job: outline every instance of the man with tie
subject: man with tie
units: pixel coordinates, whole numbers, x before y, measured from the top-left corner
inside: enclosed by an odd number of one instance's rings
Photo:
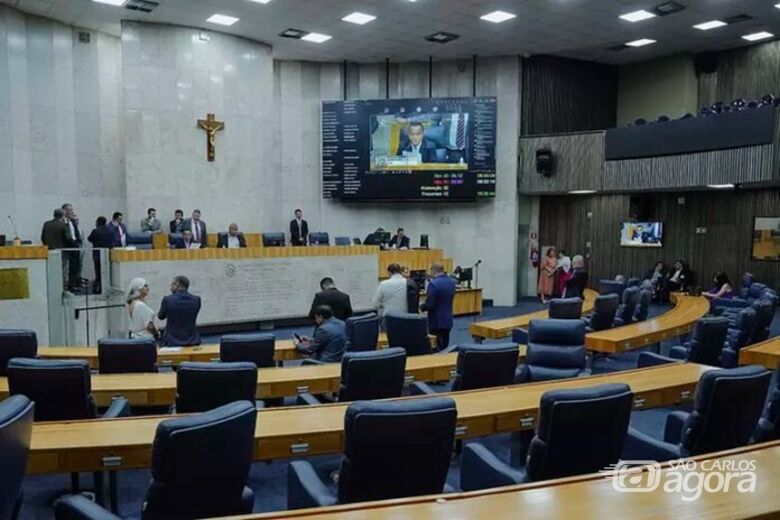
[[[201,308],[201,300],[199,296],[191,294],[188,290],[190,283],[188,278],[184,276],[176,276],[172,282],[170,288],[171,294],[163,298],[158,315],[159,320],[167,320],[163,338],[163,346],[189,346],[200,345],[201,341],[196,324],[198,314]]]
[[[305,246],[307,243],[307,239],[309,231],[307,221],[302,219],[302,209],[296,209],[294,213],[295,217],[290,223],[291,245],[296,246]]]
[[[64,212],[59,207],[53,210],[53,216],[52,220],[46,221],[43,226],[41,234],[41,242],[51,250],[66,248],[66,236],[68,232],[68,228],[64,220]]]
[[[436,152],[437,145],[431,140],[425,137],[423,124],[419,122],[410,122],[407,128],[407,140],[400,143],[397,155],[400,156],[414,154],[419,154],[421,162],[426,163],[437,163]]]
[[[198,249],[202,246],[198,243],[195,243],[192,238],[192,232],[189,230],[185,230],[181,233],[181,237],[174,238],[172,245],[172,249]]]
[[[396,236],[393,236],[388,246],[393,249],[404,250],[408,250],[410,246],[410,241],[408,236],[406,236],[403,228],[398,228]]]
[[[112,216],[112,221],[106,226],[111,232],[114,238],[113,247],[125,247],[127,243],[127,230],[126,226],[123,222],[123,214],[120,212],[115,212]]]
[[[219,232],[217,248],[247,248],[245,238],[242,233],[239,232],[237,223],[230,223],[227,234]]]
[[[64,264],[63,271],[67,273],[67,280],[66,287],[69,292],[79,292],[81,286],[80,281],[82,265],[81,264],[81,253],[80,249],[83,243],[83,239],[78,226],[78,218],[75,213],[73,206],[69,203],[66,203],[61,206],[67,228],[66,243],[66,248],[76,250],[64,251],[62,256]]]
[[[183,221],[180,226],[180,231],[190,230],[192,233],[192,241],[200,244],[200,248],[204,248],[207,247],[207,227],[205,222],[201,220],[201,212],[199,209],[195,209],[192,214],[192,217]]]

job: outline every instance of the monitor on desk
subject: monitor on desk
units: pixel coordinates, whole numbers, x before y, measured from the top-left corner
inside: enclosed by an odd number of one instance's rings
[[[285,244],[285,237],[284,233],[278,232],[274,233],[262,233],[263,245],[265,247],[283,247]]]
[[[427,272],[424,270],[412,270],[409,277],[417,286],[419,290],[424,290],[426,286],[427,278]]]

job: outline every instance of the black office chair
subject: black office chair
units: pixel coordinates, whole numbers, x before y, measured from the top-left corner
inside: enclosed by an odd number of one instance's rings
[[[30,444],[34,414],[34,404],[25,396],[17,395],[0,402],[0,468],[0,518],[13,520],[17,518],[21,504],[21,490],[26,468]]]
[[[728,332],[729,320],[723,317],[707,317],[698,319],[695,324],[690,340],[683,345],[674,346],[670,348],[669,353],[670,357],[676,359],[683,359],[691,362],[716,366],[720,366],[721,353],[726,343],[726,337]]]
[[[548,313],[550,319],[580,319],[582,315],[583,300],[577,296],[573,298],[559,298],[550,300]]]
[[[389,347],[400,347],[404,348],[409,356],[432,354],[431,345],[428,336],[428,326],[426,317],[418,314],[398,313],[390,313],[384,316],[385,324]]]
[[[275,355],[275,335],[267,333],[252,333],[254,334],[231,335],[225,335],[221,337],[220,344],[220,359],[223,363],[242,362],[250,362],[255,364],[257,368],[264,368],[276,366]]]
[[[346,320],[345,334],[346,336],[346,352],[367,351],[371,351],[376,350],[378,344],[379,328],[379,320],[375,312],[367,315],[351,317]]]
[[[346,411],[344,423],[344,452],[339,473],[337,494],[328,488],[319,478],[308,461],[297,461],[290,463],[288,471],[288,509],[296,509],[435,494],[443,491],[451,458],[457,417],[455,402],[450,398],[431,398],[397,401],[364,401],[353,403]]]
[[[329,246],[329,234],[326,232],[313,232],[308,235],[309,243],[310,246]]]
[[[98,359],[99,373],[104,374],[141,373],[152,373],[157,372],[157,347],[154,339],[111,339],[105,338],[98,341]]]
[[[13,358],[35,358],[37,355],[37,337],[35,331],[16,329],[0,329],[0,377],[5,377],[7,374],[6,370],[9,360]]]
[[[608,329],[612,327],[617,309],[621,298],[615,293],[600,296],[595,298],[593,312],[590,316],[581,318],[586,325],[586,331],[589,332]]]
[[[176,413],[196,413],[208,411],[235,401],[249,401],[256,404],[258,370],[254,363],[246,362],[224,363],[194,362],[184,362],[179,365],[177,372],[177,392],[175,409]]]
[[[207,518],[248,514],[252,512],[255,494],[246,484],[253,457],[257,413],[252,403],[240,400],[201,414],[162,421],[157,427],[152,454],[152,477],[141,514],[142,520]],[[105,520],[118,518],[82,496],[71,496],[57,501],[55,508],[55,520]]]

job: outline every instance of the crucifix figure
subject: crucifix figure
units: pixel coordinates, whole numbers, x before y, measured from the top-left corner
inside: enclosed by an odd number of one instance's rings
[[[215,159],[215,141],[216,133],[225,128],[224,122],[216,121],[214,113],[208,113],[205,120],[202,119],[198,120],[198,126],[207,132],[207,160],[212,163]]]

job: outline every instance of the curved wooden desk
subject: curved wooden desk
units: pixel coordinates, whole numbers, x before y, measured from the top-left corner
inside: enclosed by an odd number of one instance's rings
[[[762,365],[771,370],[777,369],[780,362],[780,335],[757,344],[740,349],[739,360],[739,365],[748,365],[755,364]]]
[[[527,327],[531,320],[541,320],[548,319],[549,315],[547,308],[539,311],[513,317],[500,319],[477,322],[470,324],[469,329],[470,334],[478,341],[485,339],[499,339],[511,336],[514,329]],[[583,305],[583,314],[589,313],[593,310],[594,303],[598,293],[590,289],[585,290]]]
[[[461,439],[534,428],[536,421],[540,397],[545,391],[563,388],[580,388],[602,383],[619,382],[629,384],[635,394],[634,408],[644,408],[672,405],[691,398],[701,374],[714,368],[688,363],[677,363],[637,370],[580,378],[438,395],[450,395],[456,402],[459,415],[456,436]],[[160,416],[109,420],[68,421],[34,424],[27,473],[63,473],[101,470],[105,466],[113,470],[148,467],[150,463],[152,443],[157,425],[166,418]],[[265,460],[335,453],[342,451],[344,414],[348,404],[340,403],[331,405],[278,408],[258,411],[254,460]]]

